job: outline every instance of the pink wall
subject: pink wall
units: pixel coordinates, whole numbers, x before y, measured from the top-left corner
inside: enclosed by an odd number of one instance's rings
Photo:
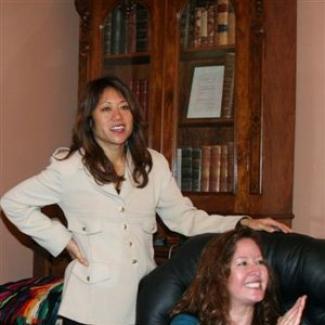
[[[1,42],[0,132],[0,195],[19,181],[36,173],[47,164],[50,153],[58,146],[70,144],[70,131],[77,102],[78,52],[79,19],[74,7],[72,0],[18,0],[14,1],[2,1],[0,6]],[[11,280],[30,276],[32,272],[32,252],[17,241],[8,230],[5,224],[0,219],[0,283]]]
[[[293,226],[296,231],[314,235],[325,238],[325,1],[319,0],[298,0],[298,17],[297,82],[296,135],[295,164],[294,207],[295,218]]]

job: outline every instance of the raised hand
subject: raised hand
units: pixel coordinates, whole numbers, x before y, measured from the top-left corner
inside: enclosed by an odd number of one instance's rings
[[[290,310],[288,310],[283,316],[278,319],[277,324],[278,325],[298,325],[301,323],[301,319],[303,311],[305,306],[307,296],[300,296]]]

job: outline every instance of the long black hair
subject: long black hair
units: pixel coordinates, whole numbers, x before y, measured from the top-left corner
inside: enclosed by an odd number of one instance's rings
[[[104,91],[108,88],[112,88],[119,92],[125,99],[128,102],[133,119],[133,130],[127,141],[127,148],[131,154],[134,166],[132,177],[137,186],[141,188],[146,186],[148,182],[148,175],[152,167],[152,158],[147,148],[143,132],[143,121],[140,106],[127,85],[115,76],[105,76],[88,82],[85,98],[78,109],[73,130],[72,141],[69,151],[65,159],[71,156],[74,152],[79,151],[83,158],[83,162],[86,167],[97,183],[101,184],[114,183],[120,183],[123,178],[117,174],[112,163],[98,144],[95,139],[92,128],[92,114],[96,107]]]

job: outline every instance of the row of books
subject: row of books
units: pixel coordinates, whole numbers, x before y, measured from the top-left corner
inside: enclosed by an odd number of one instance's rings
[[[182,191],[205,192],[233,192],[234,188],[234,145],[232,141],[224,144],[208,145],[200,147],[190,147],[190,146],[177,149],[177,154],[175,176],[177,183]]]
[[[147,79],[131,79],[133,80],[129,80],[128,85],[129,83],[129,87],[133,93],[141,107],[143,111],[143,116],[146,121],[148,118],[147,113],[148,115],[148,111],[149,91],[149,84]]]
[[[142,52],[146,52],[148,49],[148,37],[149,17],[147,9],[141,5],[135,4],[125,10],[119,6],[115,7],[113,11],[107,17],[103,30],[103,36],[104,54],[126,54]]]
[[[192,0],[186,7],[183,13],[181,21],[182,34],[182,44],[184,49],[191,48],[206,48],[227,45],[235,45],[235,24],[236,22],[234,8],[232,5],[230,0],[217,0],[212,3],[207,1],[205,6],[198,6],[196,1]]]

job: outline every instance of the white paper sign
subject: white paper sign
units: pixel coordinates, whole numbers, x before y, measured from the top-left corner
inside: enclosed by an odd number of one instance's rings
[[[221,115],[221,109],[224,73],[224,65],[218,66],[209,66],[195,67],[193,75],[189,104],[187,114],[187,118],[219,118]]]

